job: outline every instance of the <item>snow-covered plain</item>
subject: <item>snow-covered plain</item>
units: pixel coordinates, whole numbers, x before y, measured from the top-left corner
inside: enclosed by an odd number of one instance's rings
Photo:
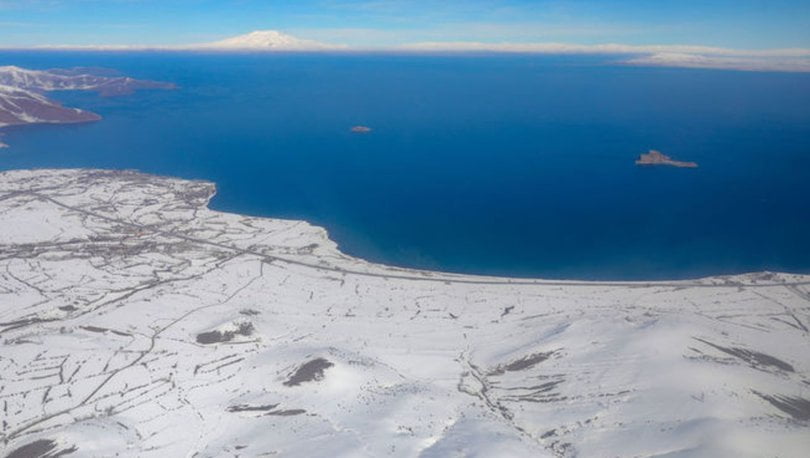
[[[305,222],[255,218],[212,211],[205,206],[214,192],[214,184],[123,172],[88,170],[5,171],[0,179],[0,451],[19,457],[72,451],[77,456],[209,457],[232,456],[757,456],[802,457],[810,448],[810,276],[764,273],[673,282],[601,283],[520,280],[443,274],[376,265],[341,254],[324,231]]]

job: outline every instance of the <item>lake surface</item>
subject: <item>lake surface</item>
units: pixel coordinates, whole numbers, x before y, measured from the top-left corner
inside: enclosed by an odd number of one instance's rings
[[[57,100],[102,114],[102,122],[67,126],[35,126],[5,129],[9,149],[0,151],[0,169],[43,167],[133,168],[153,173],[216,181],[219,190],[212,208],[246,214],[306,220],[326,227],[345,253],[388,264],[458,272],[531,277],[594,279],[662,279],[768,270],[810,272],[810,75],[629,67],[592,57],[504,56],[270,55],[215,55],[172,53],[110,53],[2,52],[0,63],[35,68],[98,66],[118,69],[132,77],[171,81],[181,85],[177,91],[143,91],[131,96],[106,99],[91,93],[51,93]],[[647,149],[658,149],[676,159],[699,162],[699,169],[637,168],[632,161]],[[352,134],[348,130],[357,123],[374,128],[370,134]]]

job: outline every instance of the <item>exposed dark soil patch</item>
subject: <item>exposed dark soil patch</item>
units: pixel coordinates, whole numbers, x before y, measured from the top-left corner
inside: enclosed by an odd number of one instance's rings
[[[505,372],[512,372],[526,370],[546,360],[556,352],[556,350],[549,352],[541,352],[528,355],[504,365],[500,365],[491,371],[490,371],[488,375],[501,375]]]
[[[78,449],[74,446],[63,449],[58,449],[57,445],[54,441],[46,439],[41,439],[25,445],[16,449],[9,454],[6,458],[56,458],[76,452]]]
[[[556,429],[552,429],[552,430],[547,431],[540,436],[542,440],[556,435]]]
[[[292,416],[306,413],[305,409],[295,409],[275,410],[280,404],[256,405],[250,405],[242,404],[228,407],[227,412],[265,412],[264,415],[269,416]]]
[[[92,326],[89,325],[85,326],[80,326],[81,329],[91,332],[100,333],[111,332],[117,335],[122,336],[131,336],[131,334],[124,332],[111,329],[107,328]]]
[[[283,383],[286,386],[297,386],[302,383],[314,381],[321,381],[324,377],[324,371],[330,367],[332,367],[334,364],[323,358],[316,358],[305,363],[298,368],[288,380]]]
[[[763,353],[736,347],[724,347],[696,337],[695,339],[722,352],[742,360],[755,368],[762,368],[762,366],[769,366],[787,372],[794,372],[793,366],[777,358]]]
[[[303,409],[291,409],[287,410],[272,411],[265,414],[265,415],[270,416],[293,416],[303,414],[307,412]]]
[[[276,408],[279,404],[258,405],[254,406],[250,405],[243,404],[239,405],[229,406],[227,409],[228,412],[247,412],[266,411],[270,411]]]
[[[554,352],[543,352],[539,353],[536,353],[525,357],[508,364],[503,368],[507,371],[519,371],[527,369],[532,367],[535,365],[548,359]]]
[[[768,395],[753,391],[754,393],[794,419],[800,421],[806,421],[810,420],[810,400],[798,397],[775,395]]]
[[[0,323],[0,327],[4,327],[0,331],[0,332],[4,332],[23,327],[39,323],[49,322],[58,320],[56,318],[46,319],[35,317],[33,318],[28,318],[11,322]]]
[[[530,388],[536,393],[542,393],[550,391],[563,382],[565,380],[561,379],[560,380],[556,380],[544,383],[540,385]]]
[[[240,323],[238,330],[234,331],[219,331],[217,330],[205,332],[198,334],[196,338],[197,342],[201,344],[211,344],[231,341],[236,335],[249,336],[253,333],[254,328],[251,322]]]

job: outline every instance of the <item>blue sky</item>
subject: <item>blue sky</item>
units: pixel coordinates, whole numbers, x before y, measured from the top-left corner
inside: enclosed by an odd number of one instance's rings
[[[540,42],[651,44],[689,44],[741,48],[810,47],[810,0],[624,0],[606,1],[582,0],[263,0],[0,0],[0,45],[22,46],[48,44],[179,44],[210,41],[261,29],[278,29],[301,37],[356,46],[385,46],[424,41]]]

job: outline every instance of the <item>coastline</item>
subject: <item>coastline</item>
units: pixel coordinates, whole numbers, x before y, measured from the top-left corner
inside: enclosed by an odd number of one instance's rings
[[[236,451],[306,456],[315,448],[351,453],[440,456],[454,450],[538,456],[605,456],[650,455],[662,450],[755,457],[762,450],[787,456],[808,446],[806,382],[810,377],[806,338],[810,321],[810,275],[763,273],[670,282],[628,282],[524,281],[395,268],[343,255],[324,229],[302,221],[248,217],[207,208],[216,190],[214,183],[120,171],[77,169],[0,171],[0,243],[6,255],[0,259],[0,334],[7,348],[0,369],[0,387],[9,397],[8,425],[0,429],[0,442],[13,451],[41,440],[84,453],[149,456],[220,455]],[[697,422],[725,439],[690,432]]]
[[[665,280],[599,280],[565,279],[534,277],[516,277],[431,270],[386,264],[368,260],[342,252],[336,241],[330,238],[327,228],[304,220],[278,218],[271,216],[254,215],[248,216],[237,213],[211,208],[210,204],[217,193],[216,182],[203,179],[189,179],[143,172],[135,169],[52,168],[0,170],[0,178],[3,174],[25,171],[48,173],[49,172],[85,172],[115,175],[119,174],[185,181],[210,187],[211,191],[202,207],[208,211],[241,217],[245,217],[306,225],[323,234],[322,239],[334,249],[342,258],[351,259],[363,264],[379,268],[388,273],[376,273],[362,270],[342,269],[332,269],[318,264],[277,256],[269,256],[269,260],[318,269],[333,270],[350,275],[371,276],[382,276],[388,278],[411,281],[447,282],[466,284],[572,286],[613,286],[646,287],[656,286],[671,287],[707,287],[724,286],[729,284],[747,286],[779,286],[784,282],[768,282],[775,275],[806,277],[810,285],[810,274],[766,270],[717,275],[700,276],[692,278]],[[252,254],[258,256],[267,256],[259,252],[245,251],[245,254]],[[198,240],[190,240],[197,242],[205,242]]]

